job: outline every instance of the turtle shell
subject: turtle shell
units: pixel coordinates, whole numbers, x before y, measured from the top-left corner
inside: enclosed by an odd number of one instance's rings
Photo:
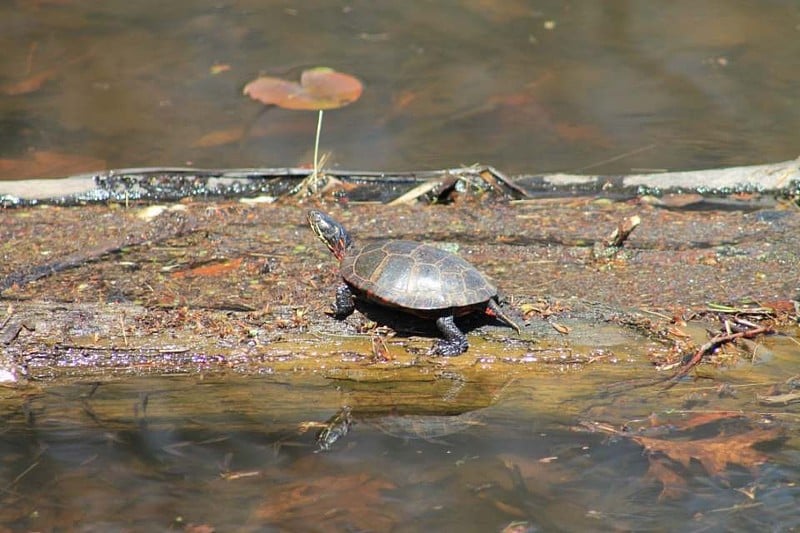
[[[367,419],[368,423],[387,435],[398,438],[409,439],[420,439],[434,443],[438,439],[469,430],[477,426],[483,426],[484,413],[477,411],[469,411],[456,415],[407,415],[393,414]]]
[[[466,310],[484,304],[497,295],[497,290],[477,269],[459,256],[432,246],[410,241],[391,240],[372,243],[346,255],[341,264],[341,273],[345,281],[368,299],[386,305],[413,311],[431,311],[462,308]]]

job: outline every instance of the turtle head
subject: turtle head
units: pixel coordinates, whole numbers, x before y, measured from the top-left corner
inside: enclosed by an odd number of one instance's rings
[[[308,222],[314,232],[326,245],[338,260],[342,260],[348,248],[352,245],[352,241],[348,233],[342,225],[334,219],[326,214],[316,210],[310,210],[307,215]]]

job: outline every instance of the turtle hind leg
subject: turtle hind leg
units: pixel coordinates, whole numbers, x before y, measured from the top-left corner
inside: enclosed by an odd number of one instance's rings
[[[511,327],[516,330],[517,334],[521,334],[521,329],[519,325],[504,312],[500,307],[496,299],[493,298],[488,301],[486,312],[489,315],[497,318]]]
[[[332,305],[332,313],[334,317],[341,320],[347,317],[353,313],[355,309],[354,294],[348,285],[343,283],[337,287],[335,299]]]
[[[453,315],[448,315],[437,318],[436,325],[444,337],[444,339],[437,342],[432,351],[432,353],[445,356],[455,356],[464,353],[468,348],[468,340],[464,333],[455,325]]]

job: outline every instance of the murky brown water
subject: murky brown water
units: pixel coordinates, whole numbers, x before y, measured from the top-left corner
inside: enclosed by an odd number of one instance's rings
[[[713,476],[697,461],[678,468],[684,481],[676,486],[677,496],[664,489],[652,464],[665,456],[642,453],[642,445],[631,439],[590,431],[581,421],[627,422],[632,433],[679,442],[685,422],[708,416],[707,422],[688,432],[701,458],[704,440],[724,433],[728,439],[752,431],[769,432],[770,414],[748,419],[735,414],[755,376],[751,369],[732,373],[735,394],[724,397],[702,384],[677,392],[654,387],[648,391],[608,393],[606,385],[622,375],[614,364],[578,370],[555,366],[533,379],[495,378],[481,383],[461,380],[457,375],[411,379],[364,382],[311,376],[160,378],[66,384],[2,401],[3,438],[0,444],[3,488],[0,522],[11,531],[149,531],[182,530],[189,524],[210,526],[219,531],[498,531],[514,521],[525,521],[533,531],[640,530],[789,531],[799,526],[796,449],[766,442],[756,449],[768,462],[760,467],[734,464]],[[349,433],[325,452],[317,451],[310,422],[324,422],[343,405],[351,405],[355,422]]]
[[[359,371],[283,373],[245,379],[233,376],[113,378],[8,389],[0,393],[0,526],[12,531],[153,531],[190,529],[187,524],[242,531],[499,531],[516,520],[540,530],[791,530],[799,527],[797,405],[762,406],[754,394],[790,392],[798,349],[798,328],[758,344],[756,361],[725,373],[725,379],[630,391],[607,388],[620,380],[653,377],[648,343],[611,328],[574,329],[569,341],[583,343],[598,363],[556,364],[536,362],[536,348],[519,360],[473,365],[466,377],[447,363],[412,366],[403,379],[361,380]],[[795,2],[543,3],[479,1],[422,3],[217,1],[213,2],[107,2],[42,0],[0,4],[0,177],[59,175],[93,168],[192,164],[217,167],[292,166],[310,162],[315,114],[274,110],[259,115],[259,106],[241,96],[241,86],[261,72],[295,78],[303,68],[325,64],[361,77],[367,88],[360,102],[326,115],[322,145],[342,167],[372,169],[437,168],[481,160],[515,173],[554,170],[628,171],[633,168],[693,168],[795,158],[800,111],[797,94],[800,10]],[[356,425],[328,452],[318,453],[311,424],[326,421],[344,405],[352,406]],[[724,290],[752,291],[770,279],[758,270],[752,283]],[[581,263],[583,286],[601,279]],[[631,436],[606,432],[597,424],[629,428]],[[682,440],[694,444],[693,453],[677,447]],[[784,299],[792,287],[774,289]],[[22,256],[10,253],[5,268]],[[46,375],[47,360],[34,370]]]
[[[324,64],[360,77],[367,86],[361,102],[326,114],[321,147],[333,152],[332,164],[361,169],[441,168],[478,161],[512,172],[590,169],[595,172],[700,168],[796,158],[800,111],[796,60],[800,55],[800,12],[795,1],[745,2],[577,2],[543,1],[388,3],[319,0],[312,2],[233,0],[190,2],[17,1],[0,4],[0,159],[32,158],[27,164],[0,164],[1,177],[59,175],[83,169],[190,164],[215,167],[308,165],[316,119],[313,113],[272,110],[259,115],[260,106],[241,95],[242,86],[262,72],[297,80],[301,69]]]

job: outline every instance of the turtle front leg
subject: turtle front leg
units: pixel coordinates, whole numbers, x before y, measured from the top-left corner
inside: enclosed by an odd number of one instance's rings
[[[355,309],[354,295],[350,288],[347,284],[342,284],[337,287],[334,303],[332,304],[333,316],[340,320],[345,318],[352,314]]]
[[[437,318],[436,324],[445,339],[437,342],[433,349],[434,354],[446,356],[455,356],[464,353],[468,348],[468,342],[467,338],[455,324],[453,315],[448,315]]]

